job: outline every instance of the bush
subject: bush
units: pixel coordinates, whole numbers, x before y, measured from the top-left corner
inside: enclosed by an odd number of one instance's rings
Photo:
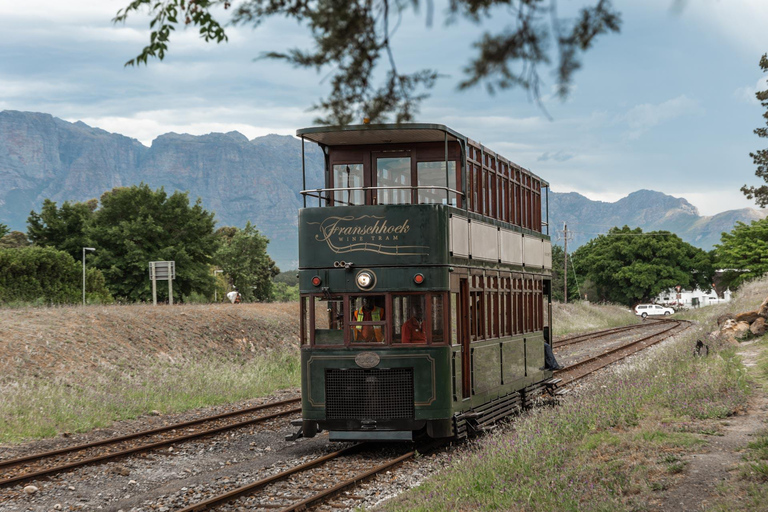
[[[25,247],[13,249],[0,249],[0,303],[11,303],[26,302],[40,305],[57,304],[70,304],[80,302],[82,295],[82,270],[80,264],[65,252],[45,247]],[[91,269],[87,275],[87,282],[91,291],[90,297],[100,302],[110,302],[112,298],[104,286],[104,277],[97,269]]]

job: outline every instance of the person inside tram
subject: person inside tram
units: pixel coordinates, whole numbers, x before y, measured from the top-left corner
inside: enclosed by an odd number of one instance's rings
[[[385,317],[383,308],[375,305],[373,299],[365,296],[362,300],[362,306],[353,312],[352,319],[355,322],[375,322],[384,321]],[[359,342],[383,342],[382,326],[364,325],[358,325],[353,327],[353,340]]]
[[[426,338],[424,330],[422,308],[420,304],[415,303],[411,306],[410,317],[401,327],[401,343],[426,343]]]

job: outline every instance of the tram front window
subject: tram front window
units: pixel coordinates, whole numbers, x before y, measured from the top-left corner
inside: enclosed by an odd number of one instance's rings
[[[410,157],[405,157],[401,158],[377,158],[377,187],[411,187],[411,161]],[[411,204],[411,189],[394,188],[392,189],[381,189],[377,191],[378,204]]]
[[[385,297],[382,295],[373,295],[369,296],[354,296],[350,297],[350,307],[352,311],[349,324],[351,328],[351,339],[353,343],[384,343],[386,340],[386,328]]]
[[[363,164],[338,164],[333,166],[333,188],[342,190],[335,190],[333,197],[335,205],[360,205],[364,204],[363,185]],[[344,190],[343,189],[356,188],[360,190]]]
[[[314,342],[317,345],[344,345],[343,322],[343,301],[342,297],[332,297],[329,299],[319,297],[315,297],[315,301],[314,305],[315,311]]]
[[[427,343],[426,331],[429,327],[425,317],[425,299],[424,295],[397,295],[393,297],[393,323],[395,331],[394,341],[397,343]]]
[[[448,161],[448,171],[447,176],[448,180],[446,183],[446,163],[443,161],[439,162],[418,162],[417,167],[418,187],[445,187],[456,190],[456,162],[452,161]],[[450,199],[447,191],[443,188],[437,188],[433,189],[425,188],[418,189],[418,204],[450,204],[455,207],[457,203],[457,198],[455,193],[450,193]]]

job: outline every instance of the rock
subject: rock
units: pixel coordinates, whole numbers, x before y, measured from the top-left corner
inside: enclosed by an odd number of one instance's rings
[[[153,410],[148,413],[151,416],[159,416],[161,415],[160,411],[154,410]]]
[[[732,319],[734,318],[734,314],[728,313],[723,315],[722,315],[717,318],[717,323],[718,327],[721,327],[727,320]]]
[[[750,311],[752,312],[747,312],[739,314],[734,317],[737,322],[745,322],[750,324],[756,320],[759,316],[757,311]]]
[[[752,323],[750,327],[750,331],[753,335],[758,336],[763,336],[766,331],[766,321],[764,317],[760,317]]]
[[[115,466],[112,470],[113,473],[122,476],[127,476],[130,474],[130,470],[127,468],[123,466]]]
[[[59,503],[58,503],[53,506],[54,511],[55,510],[60,510],[62,509],[62,505]]]
[[[24,487],[23,492],[30,495],[35,493],[38,492],[39,489],[35,486],[31,485],[27,485],[29,486]]]
[[[764,318],[768,318],[768,298],[766,298],[760,306],[757,311],[759,316]]]

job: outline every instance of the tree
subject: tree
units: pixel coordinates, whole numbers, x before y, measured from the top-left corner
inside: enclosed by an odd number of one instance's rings
[[[231,230],[220,230],[223,240],[221,247],[216,255],[215,261],[230,279],[232,283],[242,295],[244,300],[249,301],[253,300],[268,301],[272,299],[272,279],[281,272],[267,253],[267,247],[269,240],[258,231],[249,221],[242,230],[236,228],[236,232],[230,238]]]
[[[565,255],[563,247],[556,245],[552,245],[552,301],[564,302],[564,288],[565,282],[564,275]],[[573,269],[571,255],[569,255],[569,270],[568,303],[579,299],[579,293],[576,284],[576,277],[575,273],[571,273]]]
[[[29,241],[24,233],[17,231],[12,231],[1,238],[0,239],[0,249],[20,248],[29,246],[30,242]]]
[[[41,304],[67,304],[78,303],[81,299],[82,274],[80,264],[65,252],[48,247],[23,247],[14,249],[0,249],[0,302],[33,302]],[[95,297],[102,302],[112,300],[103,285],[103,277],[97,269],[90,269],[87,276],[90,291],[89,298]]]
[[[0,239],[10,232],[10,230],[6,224],[0,223]]]
[[[715,246],[718,266],[726,270],[722,281],[723,285],[736,287],[745,281],[759,277],[768,272],[768,219],[754,221],[749,225],[739,221],[730,233],[721,233],[721,243]]]
[[[171,34],[179,26],[189,26],[199,29],[200,37],[220,44],[228,39],[222,24],[213,11],[221,7],[230,11],[232,24],[258,26],[271,17],[285,17],[309,28],[315,45],[312,50],[290,49],[284,52],[265,52],[262,58],[283,60],[293,65],[318,71],[331,70],[331,93],[312,108],[326,113],[317,123],[346,125],[366,117],[375,123],[393,115],[396,122],[409,122],[440,75],[434,69],[423,69],[409,74],[399,72],[390,43],[402,17],[412,9],[417,15],[421,5],[426,4],[428,27],[433,21],[433,0],[133,0],[116,14],[114,22],[124,22],[129,15],[146,8],[151,18],[149,44],[125,65],[147,64],[149,58],[163,59],[168,51]],[[564,98],[569,92],[574,72],[581,67],[580,55],[589,50],[597,36],[610,32],[618,32],[621,24],[620,14],[613,9],[610,0],[588,0],[575,17],[559,17],[556,0],[452,0],[444,18],[449,23],[462,18],[478,23],[486,20],[508,18],[510,23],[498,33],[485,32],[473,45],[477,53],[464,68],[465,78],[458,86],[463,89],[484,83],[489,92],[517,87],[527,90],[538,100],[542,82],[539,73],[539,66],[549,66],[556,58],[555,71],[558,94]],[[387,72],[381,71],[381,61],[386,61]]]
[[[59,209],[57,203],[45,198],[39,214],[32,210],[27,221],[27,235],[30,241],[35,245],[46,247],[53,247],[68,253],[76,260],[80,259],[82,248],[90,246],[91,242],[86,235],[86,227],[92,218],[99,202],[94,198],[86,202],[73,202],[65,201]]]
[[[631,229],[626,226],[622,228],[611,228],[607,234],[591,240],[572,254],[583,279],[588,279],[595,288],[598,300],[614,302],[631,306],[639,302],[648,302],[662,291],[674,287],[710,289],[714,272],[712,261],[706,252],[683,241],[676,235],[666,231],[643,233],[640,228]]]
[[[748,199],[755,199],[756,203],[762,208],[768,207],[768,185],[764,185],[757,187],[744,185],[741,189]],[[758,166],[755,175],[768,183],[768,148],[766,148],[750,154],[754,163]],[[768,89],[762,91],[758,91],[755,96],[760,101],[762,106],[767,111],[762,115],[766,120],[766,125],[768,125]],[[764,54],[760,61],[760,67],[763,72],[768,73],[768,54]],[[754,129],[755,134],[762,138],[768,138],[768,127]]]
[[[143,183],[137,186],[116,188],[103,194],[101,198],[101,208],[96,211],[85,233],[97,248],[92,263],[104,273],[109,291],[117,298],[132,302],[152,300],[148,266],[150,261],[175,261],[176,277],[173,283],[174,300],[178,300],[195,292],[213,296],[214,279],[210,270],[213,255],[219,246],[214,233],[214,215],[202,208],[200,198],[191,207],[187,193],[176,192],[169,197],[162,187],[155,192]],[[161,298],[167,296],[167,287],[159,286],[157,295]]]

